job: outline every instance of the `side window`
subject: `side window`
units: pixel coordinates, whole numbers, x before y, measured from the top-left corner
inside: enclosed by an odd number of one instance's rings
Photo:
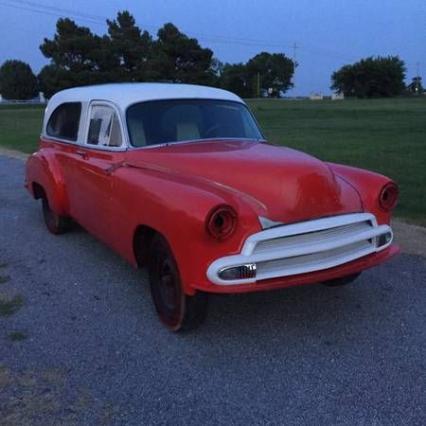
[[[60,105],[54,110],[49,119],[46,129],[47,135],[57,138],[73,141],[77,141],[81,110],[81,103],[74,102],[70,103],[64,103]]]
[[[93,105],[90,110],[89,127],[87,142],[88,144],[93,145],[115,147],[120,147],[122,144],[122,135],[119,120],[114,109],[108,106],[100,105]]]

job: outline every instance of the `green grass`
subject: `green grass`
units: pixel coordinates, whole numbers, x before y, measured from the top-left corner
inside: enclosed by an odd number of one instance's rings
[[[0,316],[6,317],[14,314],[23,306],[24,302],[23,298],[19,295],[15,296],[12,298],[6,298],[2,295],[0,293]]]
[[[268,139],[273,142],[302,150],[324,160],[343,163],[376,171],[391,177],[399,183],[401,192],[400,202],[396,212],[398,216],[426,225],[426,191],[424,186],[426,181],[426,97],[424,98],[404,98],[380,100],[308,101],[266,100],[250,100],[249,103]],[[2,106],[0,110],[0,145],[30,153],[36,149],[42,121],[43,107]]]
[[[14,342],[18,341],[22,341],[26,339],[28,337],[26,333],[19,331],[13,331],[8,334],[8,338],[12,341]]]
[[[0,107],[0,145],[27,153],[31,153],[35,151],[37,147],[39,137],[41,130],[44,107],[40,106],[12,105],[4,105]]]
[[[273,142],[301,150],[327,161],[338,162],[372,170],[386,175],[399,182],[401,194],[396,214],[407,219],[426,225],[426,98],[400,98],[381,100],[310,101],[254,100],[249,102],[264,131],[266,137]]]
[[[7,276],[0,275],[0,284],[4,284],[10,281],[10,276],[5,275]]]

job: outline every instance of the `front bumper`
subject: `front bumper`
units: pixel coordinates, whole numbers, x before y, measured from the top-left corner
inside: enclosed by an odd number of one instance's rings
[[[365,270],[383,263],[399,253],[400,249],[398,245],[393,244],[384,250],[336,267],[320,271],[262,281],[250,284],[244,284],[228,286],[224,286],[211,284],[209,286],[201,285],[203,286],[194,285],[193,288],[201,291],[220,294],[233,294],[255,292],[276,290],[296,286],[315,284],[347,276],[361,272]]]
[[[269,282],[275,281],[291,283],[306,279],[310,282],[321,281],[357,272],[370,266],[363,266],[359,269],[356,265],[366,265],[360,259],[371,259],[367,264],[383,258],[379,254],[386,253],[385,258],[393,253],[395,246],[391,246],[393,235],[391,228],[387,225],[378,225],[374,215],[367,213],[358,213],[331,217],[288,225],[279,226],[251,235],[245,242],[240,254],[225,257],[218,259],[211,264],[207,271],[207,276],[219,293],[219,288],[243,287],[250,285],[258,290]],[[247,265],[251,265],[251,270],[255,272],[251,275],[244,274],[230,279],[223,271],[244,269]],[[350,273],[345,270],[344,265],[354,265],[356,271],[351,268]],[[341,270],[336,277],[331,271]]]

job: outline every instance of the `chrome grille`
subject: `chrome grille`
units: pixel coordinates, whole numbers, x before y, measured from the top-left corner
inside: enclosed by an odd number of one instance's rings
[[[224,257],[213,262],[208,269],[207,276],[212,282],[222,285],[228,285],[246,283],[328,269],[354,260],[375,252],[382,250],[390,245],[393,237],[391,228],[387,225],[378,225],[374,215],[367,213],[360,213],[325,218],[271,228],[252,235],[247,239],[240,254]],[[239,266],[245,264],[253,264],[256,268],[256,277],[249,278],[242,276],[238,279],[224,280],[218,276],[218,272],[226,268]]]

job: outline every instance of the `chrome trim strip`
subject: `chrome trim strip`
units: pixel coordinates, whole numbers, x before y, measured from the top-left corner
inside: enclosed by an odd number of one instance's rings
[[[245,138],[206,138],[204,139],[197,139],[181,141],[173,141],[164,143],[154,144],[142,146],[136,146],[129,144],[129,150],[133,151],[134,150],[140,150],[158,148],[170,146],[175,145],[187,144],[192,143],[200,143],[214,141],[248,141],[260,143],[264,143],[268,141],[262,138],[261,139]]]

